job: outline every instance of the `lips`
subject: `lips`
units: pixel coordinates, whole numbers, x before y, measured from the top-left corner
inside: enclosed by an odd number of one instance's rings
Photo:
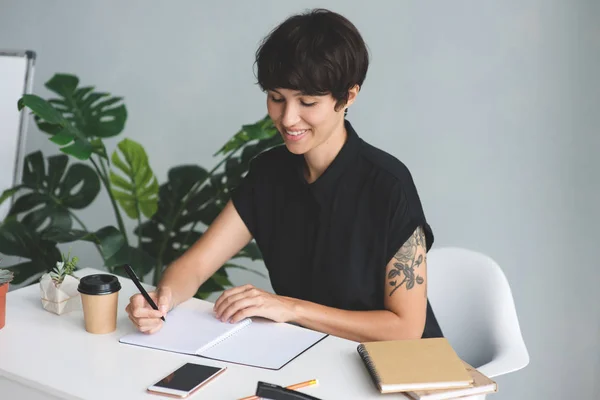
[[[284,132],[284,136],[286,140],[293,141],[298,141],[305,137],[306,135],[310,130],[311,129],[305,129],[303,130],[285,130]]]

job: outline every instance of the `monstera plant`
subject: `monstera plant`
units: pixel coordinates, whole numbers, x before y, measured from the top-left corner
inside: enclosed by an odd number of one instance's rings
[[[151,275],[153,285],[159,281],[165,267],[189,248],[213,221],[229,199],[231,192],[247,171],[250,160],[262,151],[282,143],[271,120],[267,116],[253,124],[244,125],[215,155],[221,158],[211,170],[195,165],[179,165],[168,170],[168,180],[160,185],[151,167],[149,159],[142,145],[128,138],[120,140],[111,156],[107,153],[104,141],[113,139],[123,132],[127,118],[127,111],[122,99],[88,86],[80,86],[77,76],[57,73],[44,85],[58,96],[47,100],[33,94],[22,96],[17,108],[30,110],[39,129],[49,135],[49,140],[59,146],[61,154],[46,157],[39,151],[28,154],[24,162],[23,180],[20,184],[2,192],[0,203],[13,197],[13,203],[7,216],[0,226],[0,253],[22,257],[28,261],[8,267],[15,273],[14,284],[19,283],[52,270],[61,255],[56,244],[82,240],[94,243],[108,270],[123,276],[122,264],[129,263],[139,276]],[[228,268],[247,268],[235,262],[239,257],[259,261],[262,257],[255,243],[251,242],[230,260],[200,287],[196,296],[201,298],[232,285],[228,277]],[[89,229],[77,215],[77,211],[88,207],[99,195],[103,187],[112,207],[116,223]],[[134,220],[137,224],[130,239],[122,215]]]

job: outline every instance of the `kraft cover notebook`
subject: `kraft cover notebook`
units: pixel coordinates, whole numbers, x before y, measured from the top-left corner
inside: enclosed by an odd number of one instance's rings
[[[472,385],[473,379],[466,369],[463,363],[445,338],[430,338],[428,339],[381,341],[377,342],[366,342],[358,345],[357,350],[380,393],[387,393],[468,387]]]
[[[466,396],[472,396],[481,394],[485,394],[497,392],[497,386],[496,382],[487,377],[467,363],[463,361],[465,367],[473,379],[473,383],[472,387],[449,389],[416,391],[405,393],[407,394],[416,400],[441,400],[454,399]]]
[[[210,303],[194,302],[193,307],[183,304],[168,313],[162,327],[157,333],[149,334],[135,331],[118,339],[121,343],[186,354],[194,355],[217,360],[275,370],[279,369],[325,337],[325,334],[286,323],[278,323],[259,318],[247,319],[234,324],[222,322],[215,317]]]

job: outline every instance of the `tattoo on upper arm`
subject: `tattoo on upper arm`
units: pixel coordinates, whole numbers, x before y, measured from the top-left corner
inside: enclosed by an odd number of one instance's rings
[[[407,241],[403,245],[394,256],[395,260],[393,265],[393,269],[389,271],[387,278],[390,280],[389,285],[395,288],[389,293],[389,297],[399,288],[404,285],[407,290],[413,289],[415,283],[421,286],[424,282],[424,278],[418,274],[415,276],[414,268],[419,268],[426,260],[422,254],[417,255],[420,249],[426,249],[425,236],[422,227],[419,226]]]

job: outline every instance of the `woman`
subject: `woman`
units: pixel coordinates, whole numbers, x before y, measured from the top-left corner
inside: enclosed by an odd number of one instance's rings
[[[443,336],[427,300],[426,254],[433,242],[433,234],[425,218],[417,192],[408,169],[397,159],[363,141],[345,118],[347,110],[354,102],[365,79],[368,67],[368,52],[360,34],[351,22],[338,14],[325,10],[316,10],[287,19],[266,37],[256,54],[258,83],[267,94],[268,113],[284,140],[284,145],[262,153],[251,162],[248,173],[220,214],[199,240],[183,255],[167,268],[153,296],[161,311],[151,309],[141,295],[134,295],[126,309],[132,321],[142,332],[153,333],[162,327],[161,315],[196,294],[197,288],[253,238],[261,250],[276,295],[246,285],[225,290],[215,303],[215,316],[223,321],[236,322],[244,318],[258,316],[281,322],[291,322],[315,330],[357,341],[368,341]]]

